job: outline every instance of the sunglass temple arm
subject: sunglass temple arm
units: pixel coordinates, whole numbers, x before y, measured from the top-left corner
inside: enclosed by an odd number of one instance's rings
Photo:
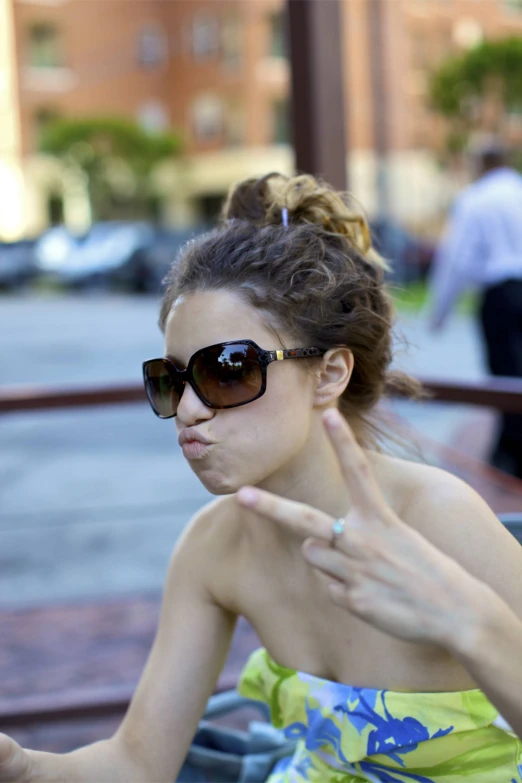
[[[289,349],[270,351],[266,352],[269,362],[276,361],[280,361],[293,358],[306,358],[323,355],[324,351],[313,347],[311,348],[305,348]]]

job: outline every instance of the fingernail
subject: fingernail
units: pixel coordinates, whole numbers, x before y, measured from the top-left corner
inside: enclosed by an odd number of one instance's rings
[[[314,538],[308,538],[303,542],[302,549],[303,553],[307,558],[309,557],[314,558],[321,555],[325,548],[329,548],[329,546],[325,541],[324,543]]]
[[[237,497],[239,501],[242,505],[249,506],[254,506],[256,502],[257,498],[257,493],[253,490],[249,488],[242,488],[237,492]]]
[[[304,550],[304,554],[307,560],[314,561],[320,556],[321,551],[319,547],[313,545],[307,546]]]

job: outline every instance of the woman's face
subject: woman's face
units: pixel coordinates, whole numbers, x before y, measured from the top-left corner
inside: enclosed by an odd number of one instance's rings
[[[227,409],[213,409],[204,405],[190,385],[186,384],[174,421],[179,435],[184,429],[186,434],[199,433],[211,443],[208,447],[185,446],[184,453],[191,467],[206,488],[214,494],[230,494],[246,484],[256,485],[285,470],[290,472],[306,445],[312,424],[315,378],[301,359],[282,362],[272,362],[267,369],[267,387],[263,396],[243,406]],[[282,348],[273,332],[265,325],[261,312],[252,307],[238,295],[224,291],[205,291],[179,297],[174,303],[166,322],[165,335],[165,355],[171,358],[179,368],[185,368],[191,356],[200,349],[220,342],[250,339],[267,351]],[[295,339],[282,335],[288,348],[311,346],[294,345]]]

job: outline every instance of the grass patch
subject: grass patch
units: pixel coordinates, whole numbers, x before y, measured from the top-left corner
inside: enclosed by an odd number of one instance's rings
[[[389,287],[389,291],[393,299],[397,310],[404,312],[419,312],[426,304],[428,296],[428,289],[425,283],[421,282],[414,282],[407,285],[400,286],[391,284]]]
[[[399,312],[410,313],[417,313],[421,312],[428,302],[428,285],[424,282],[415,282],[401,286],[390,284],[389,290],[394,302],[396,308]],[[457,303],[456,310],[460,315],[472,315],[476,312],[478,297],[475,292],[465,292],[459,299]]]

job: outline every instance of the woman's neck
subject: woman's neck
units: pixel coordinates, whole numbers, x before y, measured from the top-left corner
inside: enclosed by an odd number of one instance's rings
[[[290,500],[309,505],[336,518],[346,515],[350,508],[351,503],[349,491],[341,472],[339,461],[321,423],[318,421],[318,427],[313,428],[305,447],[291,461],[258,485],[262,489]],[[282,536],[295,541],[296,537],[289,534],[281,526],[280,531]]]

